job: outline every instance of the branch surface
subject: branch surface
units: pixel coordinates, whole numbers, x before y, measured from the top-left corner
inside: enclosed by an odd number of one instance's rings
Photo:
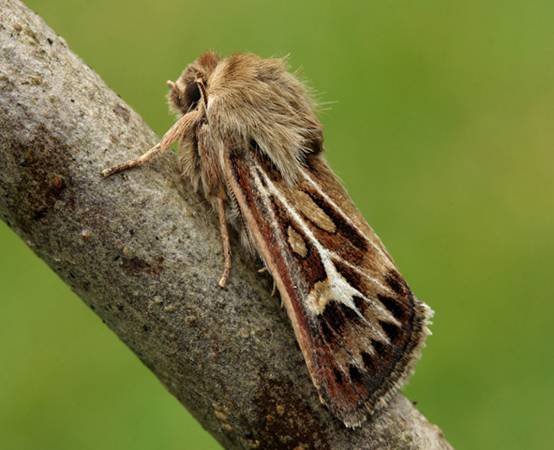
[[[70,51],[64,40],[17,0],[0,0],[0,216],[108,325],[215,438],[227,449],[317,449],[418,450],[451,449],[438,428],[430,423],[400,394],[384,412],[356,430],[347,429],[320,404],[285,314],[268,293],[269,281],[255,272],[255,264],[235,255],[232,276],[225,291],[216,286],[223,262],[216,224],[202,199],[188,193],[178,178],[174,157],[169,156],[150,167],[104,180],[100,175],[101,169],[138,155],[158,141],[153,131],[84,63]]]

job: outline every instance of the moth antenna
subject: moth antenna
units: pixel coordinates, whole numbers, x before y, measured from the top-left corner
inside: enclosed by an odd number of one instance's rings
[[[201,117],[201,113],[197,109],[184,115],[166,132],[161,141],[138,158],[136,159],[127,161],[102,171],[102,176],[107,177],[120,172],[144,165],[160,154],[164,152],[178,139],[188,134]]]
[[[176,84],[172,81],[171,80],[167,80],[166,83],[169,88],[174,91],[177,90]]]
[[[201,95],[202,100],[206,109],[207,109],[208,104],[207,103],[207,95],[205,86],[203,80],[197,78],[195,81],[197,84],[199,88]]]

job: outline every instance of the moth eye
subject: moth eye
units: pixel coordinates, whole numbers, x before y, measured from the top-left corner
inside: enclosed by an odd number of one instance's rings
[[[201,93],[198,84],[199,83],[194,82],[187,84],[187,85],[185,89],[185,98],[186,102],[189,106],[190,107],[195,107],[201,97]]]

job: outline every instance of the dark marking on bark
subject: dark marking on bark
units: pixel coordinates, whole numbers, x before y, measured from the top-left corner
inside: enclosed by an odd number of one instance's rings
[[[72,207],[74,193],[70,191],[71,176],[61,170],[69,170],[72,160],[71,156],[72,148],[68,146],[57,137],[48,131],[43,124],[39,124],[30,141],[22,144],[18,142],[7,143],[3,151],[21,155],[19,159],[20,173],[18,180],[17,192],[27,192],[24,202],[29,208],[17,208],[22,212],[17,216],[16,226],[20,228],[27,228],[26,221],[47,223],[48,215],[59,200],[64,200],[67,207]],[[32,210],[32,213],[25,217],[25,210]]]
[[[57,174],[56,174],[52,176],[51,183],[51,189],[54,195],[60,196],[59,195],[62,191],[64,187],[64,180],[62,176]]]
[[[121,117],[125,123],[129,123],[130,117],[130,111],[124,106],[120,104],[117,104],[113,109],[114,113]]]
[[[152,262],[148,262],[145,260],[135,256],[131,257],[123,257],[122,259],[121,266],[124,271],[132,275],[136,276],[142,273],[157,277],[160,275],[163,270],[163,263],[164,257],[159,257],[155,258]]]
[[[318,443],[316,449],[321,450],[331,450],[329,437],[327,436],[328,430],[310,418],[316,417],[312,404],[307,399],[305,394],[288,381],[277,380],[262,376],[256,395],[258,409],[257,414],[259,418],[254,430],[247,438],[250,443],[259,443],[259,449],[270,450],[277,450],[303,448],[309,442]],[[267,420],[270,415],[272,420]],[[302,422],[302,426],[297,425]]]
[[[34,211],[34,212],[32,217],[34,221],[39,221],[43,220],[46,216],[47,214],[48,208],[44,207],[41,207]]]

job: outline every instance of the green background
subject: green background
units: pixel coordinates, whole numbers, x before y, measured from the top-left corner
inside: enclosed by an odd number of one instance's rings
[[[165,103],[165,79],[175,79],[186,65],[207,48],[223,53],[250,51],[266,56],[290,55],[290,62],[315,89],[327,107],[323,114],[328,159],[392,254],[416,293],[436,310],[433,332],[416,374],[405,391],[458,449],[551,449],[554,441],[553,321],[554,187],[553,177],[554,109],[554,4],[550,1],[423,1],[354,2],[306,1],[198,1],[28,0],[28,4],[160,134],[173,123]],[[8,450],[121,449],[218,449],[218,445],[81,301],[3,223],[0,227],[0,448]]]

